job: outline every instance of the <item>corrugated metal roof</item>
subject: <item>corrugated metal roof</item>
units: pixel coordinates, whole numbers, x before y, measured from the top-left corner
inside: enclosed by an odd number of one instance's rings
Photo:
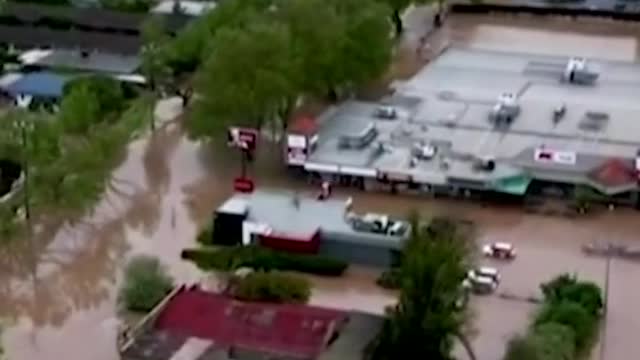
[[[93,32],[83,32],[75,30],[62,31],[39,27],[25,26],[12,26],[0,25],[0,43],[7,44],[11,44],[19,48],[52,47],[56,48],[79,49],[89,50],[96,49],[117,53],[130,54],[137,54],[142,44],[142,40],[136,36],[131,36]]]
[[[126,55],[95,51],[83,53],[84,52],[76,50],[54,49],[46,54],[37,58],[30,59],[29,65],[54,68],[66,68],[84,71],[101,72],[123,74],[130,74],[135,72],[140,67],[141,59],[136,55]],[[23,54],[23,57],[28,57],[28,54]]]

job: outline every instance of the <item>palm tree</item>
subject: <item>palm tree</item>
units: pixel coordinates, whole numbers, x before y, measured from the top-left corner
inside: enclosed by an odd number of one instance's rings
[[[460,233],[453,222],[443,227],[441,223],[437,228],[421,226],[416,216],[412,216],[412,235],[405,247],[401,270],[401,285],[400,298],[396,307],[390,310],[389,316],[378,339],[373,355],[375,360],[398,359],[411,359],[449,360],[456,340],[460,341],[471,360],[476,360],[475,354],[465,333],[464,328],[469,316],[465,306],[460,306],[461,284],[468,268],[470,251],[467,240]]]

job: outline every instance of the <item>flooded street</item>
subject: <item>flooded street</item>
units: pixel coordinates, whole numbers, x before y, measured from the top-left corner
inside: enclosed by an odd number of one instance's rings
[[[48,229],[41,229],[32,243],[20,242],[0,249],[0,314],[5,324],[4,343],[10,360],[118,360],[116,348],[117,319],[116,292],[120,271],[129,256],[141,253],[158,256],[178,282],[193,281],[203,276],[191,263],[181,261],[179,255],[182,248],[194,245],[197,229],[210,219],[212,211],[231,193],[231,179],[239,173],[239,155],[222,146],[197,144],[184,138],[178,121],[168,121],[176,115],[175,101],[164,105],[161,125],[153,137],[146,137],[131,144],[126,159],[115,171],[105,198],[91,215],[52,234]],[[617,210],[577,220],[530,215],[515,207],[484,207],[477,203],[421,197],[347,191],[338,189],[337,194],[353,195],[356,212],[380,212],[404,216],[412,208],[426,215],[449,214],[476,222],[479,242],[502,240],[513,242],[519,249],[520,257],[511,264],[492,264],[502,270],[504,280],[500,290],[522,296],[536,295],[539,283],[568,270],[604,285],[606,263],[602,258],[587,258],[580,253],[580,245],[593,240],[636,242],[640,227],[638,213],[630,210]],[[635,346],[635,334],[640,333],[640,314],[633,310],[640,298],[634,279],[640,275],[640,265],[615,259],[611,264],[609,291],[611,307],[607,320],[605,360],[626,360]],[[532,28],[540,27],[534,19],[523,19],[453,16],[444,30],[435,36],[436,41],[492,47],[522,42],[530,51],[551,52],[547,35],[531,34]],[[473,342],[480,360],[496,360],[502,354],[504,343],[512,333],[526,328],[533,305],[495,298],[483,298],[473,303],[476,310],[474,326],[478,330]],[[377,288],[374,282],[378,272],[354,266],[346,277],[338,279],[312,278],[315,288],[311,300],[313,304],[349,309],[353,308],[378,313],[394,301],[394,294]],[[568,44],[583,38],[566,38],[554,51],[588,54],[606,43],[608,52],[617,59],[637,57],[639,32],[629,35],[633,25],[601,24],[598,30],[621,39],[597,38],[575,49]],[[272,144],[260,143],[260,160],[252,168],[259,187],[286,187],[314,191],[286,174],[279,160],[280,150]],[[559,31],[568,21],[550,20],[544,31]],[[569,23],[584,34],[595,33],[594,27]],[[513,26],[521,27],[500,38],[503,26]],[[407,74],[421,63],[414,60],[402,71]]]
[[[200,165],[195,154],[197,145],[185,140],[177,124],[168,122],[149,140],[137,140],[130,145],[127,158],[114,173],[105,198],[96,208],[93,214],[76,223],[65,226],[50,240],[46,232],[38,233],[32,247],[24,241],[3,250],[0,260],[2,291],[0,299],[0,312],[5,324],[4,342],[9,359],[16,360],[62,359],[76,360],[95,359],[118,360],[116,345],[117,326],[116,313],[116,291],[120,270],[129,256],[139,253],[151,254],[160,257],[178,282],[197,280],[203,275],[190,263],[180,261],[179,255],[182,248],[193,244],[197,227],[186,208],[184,187],[206,176],[206,167]]]

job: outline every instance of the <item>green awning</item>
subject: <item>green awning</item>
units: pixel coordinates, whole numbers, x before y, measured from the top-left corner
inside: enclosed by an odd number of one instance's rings
[[[519,175],[501,179],[495,182],[493,185],[494,190],[505,193],[516,195],[524,195],[526,192],[528,187],[532,180],[531,178],[525,175]]]

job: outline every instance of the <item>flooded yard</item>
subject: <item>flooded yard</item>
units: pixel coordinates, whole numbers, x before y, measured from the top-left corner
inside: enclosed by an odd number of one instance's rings
[[[121,267],[131,255],[141,253],[159,256],[179,282],[194,281],[203,276],[195,267],[179,258],[181,249],[192,245],[199,226],[210,220],[212,212],[231,192],[231,180],[239,171],[239,155],[223,147],[197,144],[184,138],[179,122],[166,121],[153,137],[146,137],[131,144],[125,162],[114,172],[107,196],[91,215],[56,232],[42,227],[33,243],[21,242],[0,249],[0,315],[5,323],[4,343],[10,360],[113,360],[118,359],[116,348],[117,318],[116,291]],[[427,215],[449,214],[476,221],[479,241],[508,240],[519,246],[521,257],[511,264],[495,264],[503,271],[503,290],[524,296],[536,293],[538,284],[560,272],[569,271],[604,284],[604,259],[583,257],[579,246],[588,241],[604,239],[636,243],[640,227],[636,211],[622,210],[577,220],[529,215],[514,207],[486,207],[476,203],[409,196],[352,192],[338,189],[338,195],[353,195],[356,211],[381,212],[404,216],[412,207]],[[640,265],[614,260],[611,265],[610,288],[610,309],[606,334],[606,360],[626,360],[635,347],[635,336],[640,330],[640,313],[634,311],[640,292],[633,281],[640,272]],[[531,35],[531,28],[541,27],[537,20],[481,17],[453,16],[444,31],[435,35],[454,44],[475,43],[484,46],[510,45],[521,41],[530,49],[549,52],[551,33],[541,32]],[[342,279],[312,278],[315,288],[311,300],[313,304],[381,313],[394,299],[394,294],[375,287],[376,271],[355,267]],[[474,342],[481,360],[497,360],[510,333],[526,328],[532,305],[493,298],[483,298],[475,301],[477,335]],[[262,144],[259,160],[252,169],[259,185],[315,190],[287,175],[278,159],[281,153],[274,145]],[[601,24],[604,33],[622,37],[617,40],[600,37],[590,43],[566,36],[561,45],[554,45],[557,51],[576,52],[570,43],[589,53],[611,39],[610,53],[622,60],[637,52],[637,35],[626,35],[617,25]],[[568,24],[573,29],[587,35],[595,30],[579,30],[581,24],[551,20],[544,31],[558,31]],[[503,26],[519,28],[505,33],[505,37],[499,38]],[[630,25],[619,25],[627,28],[627,33],[635,31]]]

